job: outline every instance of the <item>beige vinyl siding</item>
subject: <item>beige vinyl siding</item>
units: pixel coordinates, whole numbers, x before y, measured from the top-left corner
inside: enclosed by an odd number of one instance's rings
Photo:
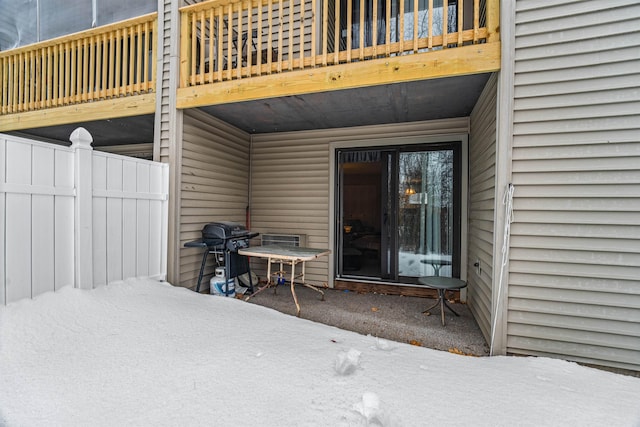
[[[511,239],[507,331],[507,352],[549,356],[623,369],[640,370],[640,178],[640,3],[633,0],[540,3],[520,0],[516,5],[513,147],[514,220]]]
[[[231,221],[245,225],[246,211],[248,200],[250,135],[198,110],[185,110],[182,140],[182,164],[180,184],[180,213],[179,217],[180,229],[179,239],[180,255],[179,285],[195,288],[202,257],[202,250],[183,247],[184,243],[201,237],[201,230],[206,223],[217,221]],[[201,290],[208,288],[208,281],[215,267],[213,255],[208,262]]]
[[[487,83],[470,117],[469,158],[469,212],[468,265],[467,271],[468,291],[467,302],[486,340],[490,341],[491,330],[492,296],[494,240],[494,231],[496,160],[496,119],[497,75],[494,74]],[[478,266],[473,265],[477,262]]]
[[[251,187],[251,229],[260,233],[301,234],[306,235],[306,245],[315,248],[330,248],[330,201],[334,195],[330,187],[330,174],[333,169],[330,163],[330,143],[335,142],[378,140],[389,137],[389,144],[393,144],[393,138],[451,134],[467,134],[469,130],[468,118],[384,125],[284,133],[262,134],[253,136],[251,155],[252,170]],[[332,283],[329,277],[329,258],[325,257],[317,261],[307,263],[306,279],[312,283]],[[266,271],[264,263],[254,260],[254,268],[263,279]]]

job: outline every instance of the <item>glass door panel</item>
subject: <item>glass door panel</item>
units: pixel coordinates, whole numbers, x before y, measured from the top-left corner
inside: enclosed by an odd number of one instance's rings
[[[340,151],[339,158],[339,184],[340,188],[338,203],[340,207],[339,216],[340,220],[336,240],[339,244],[338,251],[338,274],[345,277],[353,276],[377,279],[381,278],[381,235],[382,213],[381,206],[383,182],[383,162],[381,158],[381,152],[377,150]]]
[[[424,276],[444,276],[451,277],[454,252],[454,151],[451,149],[447,150],[412,152],[400,152],[399,157],[398,220],[398,276],[414,278]]]
[[[424,276],[436,276],[459,277],[460,265],[460,145],[455,143],[403,146],[343,150],[338,151],[338,189],[336,200],[336,264],[338,277],[378,280],[391,283],[418,284],[418,278]]]

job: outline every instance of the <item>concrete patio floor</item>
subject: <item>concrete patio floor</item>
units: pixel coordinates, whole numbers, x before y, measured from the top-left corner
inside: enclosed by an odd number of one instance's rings
[[[467,306],[460,303],[451,304],[459,315],[459,318],[446,309],[445,326],[442,326],[439,308],[432,309],[431,315],[421,313],[434,303],[436,299],[415,297],[325,289],[325,301],[321,300],[320,294],[303,286],[296,286],[296,292],[301,308],[301,318],[372,336],[405,343],[409,343],[443,351],[453,351],[478,356],[488,356],[489,347]],[[295,317],[296,309],[290,289],[290,285],[278,285],[275,295],[273,289],[267,289],[250,298],[248,302],[271,308]]]

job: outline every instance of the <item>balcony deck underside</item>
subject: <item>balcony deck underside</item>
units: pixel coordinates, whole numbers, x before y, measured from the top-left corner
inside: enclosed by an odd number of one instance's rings
[[[494,42],[416,54],[391,57],[366,61],[282,73],[193,86],[178,89],[177,98],[177,106],[182,109],[269,98],[331,91],[388,84],[492,72],[500,69],[500,42]]]
[[[143,94],[69,105],[25,112],[4,115],[0,115],[0,132],[5,132],[83,122],[153,114],[156,107],[156,98],[155,93]]]

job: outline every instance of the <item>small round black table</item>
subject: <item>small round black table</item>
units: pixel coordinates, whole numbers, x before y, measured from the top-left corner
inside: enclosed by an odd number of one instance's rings
[[[447,303],[445,297],[445,291],[450,290],[455,290],[463,288],[467,286],[466,282],[460,279],[456,278],[437,276],[428,276],[426,277],[420,277],[418,280],[419,283],[434,289],[438,290],[438,298],[435,304],[426,309],[423,313],[427,313],[436,306],[440,306],[442,326],[445,326],[445,320],[444,307],[448,308],[454,315],[459,317],[459,314],[454,311]]]

